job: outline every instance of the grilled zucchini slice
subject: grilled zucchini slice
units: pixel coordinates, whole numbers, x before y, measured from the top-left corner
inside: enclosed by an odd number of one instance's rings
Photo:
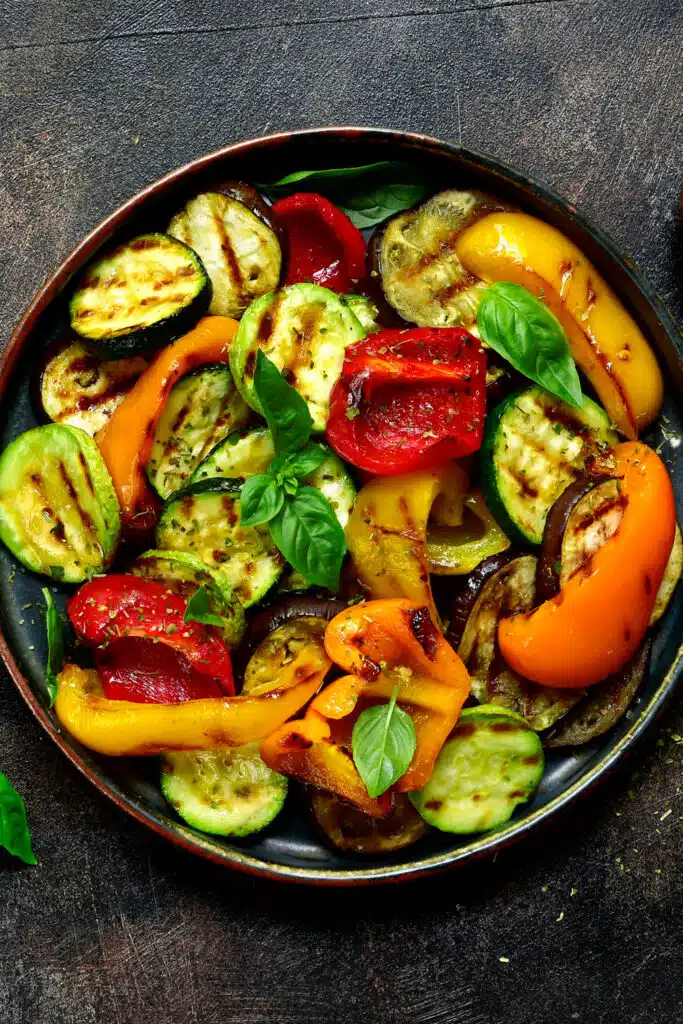
[[[446,190],[435,195],[417,208],[398,215],[377,231],[370,245],[371,273],[380,277],[383,291],[388,302],[406,321],[422,326],[447,327],[460,324],[467,327],[475,322],[478,305],[486,285],[467,271],[456,256],[455,243],[460,233],[485,214],[502,209],[501,204],[483,193],[471,191]]]
[[[162,498],[167,498],[186,483],[194,471],[213,448],[233,431],[248,421],[251,411],[235,387],[231,372],[225,362],[203,366],[182,378],[172,389],[158,423],[150,456],[146,469],[150,483]]]
[[[198,468],[191,479],[191,484],[213,478],[244,478],[265,472],[275,456],[274,448],[270,431],[265,427],[253,427],[231,433],[222,444],[218,445]],[[356,488],[343,463],[330,448],[329,455],[319,467],[302,482],[318,488],[330,502],[341,524],[345,528],[356,497]]]
[[[367,296],[358,294],[348,294],[341,296],[343,302],[348,306],[359,321],[367,334],[379,331],[381,328],[377,320],[379,314],[379,310],[377,304]]]
[[[189,825],[203,832],[216,835],[242,837],[264,829],[282,809],[287,793],[288,779],[267,767],[260,757],[258,741],[240,747],[202,751],[165,753],[161,760],[161,789],[167,801]]]
[[[199,256],[180,240],[161,233],[152,233],[136,237],[91,263],[79,280],[69,303],[71,325],[76,334],[93,345],[107,358],[121,358],[168,344],[186,333],[207,311],[211,298],[211,283]]]
[[[510,394],[487,418],[482,451],[482,488],[487,505],[512,542],[541,544],[546,516],[552,505],[569,484],[581,475],[590,456],[602,454],[617,443],[618,438],[604,409],[585,396],[583,408],[577,409],[562,402],[538,386]]]
[[[184,242],[198,253],[210,277],[213,288],[213,295],[209,309],[211,313],[239,318],[253,300],[275,289],[280,279],[282,260],[281,248],[275,231],[245,205],[233,197],[217,192],[205,192],[191,199],[169,224],[168,233]]]
[[[110,475],[95,443],[82,429],[58,424],[52,424],[33,429],[21,435],[8,446],[0,458],[0,538],[18,560],[30,569],[59,581],[77,583],[105,570],[112,559],[118,539],[120,527],[119,505]]]
[[[104,360],[79,340],[61,347],[48,358],[39,377],[40,401],[45,413],[52,421],[81,428],[92,437],[103,427],[147,365],[147,360],[139,355],[117,360]]]
[[[209,479],[193,485],[171,497],[162,511],[157,527],[156,540],[158,549],[188,552],[197,556],[211,568],[221,570],[233,591],[245,608],[259,600],[277,580],[285,564],[284,560],[271,538],[268,526],[244,527],[240,526],[240,491],[244,480],[221,480]]]
[[[256,300],[245,313],[230,348],[230,366],[237,385],[247,403],[257,412],[262,413],[253,382],[257,352],[259,348],[272,360],[287,380],[306,399],[315,431],[324,431],[328,416],[330,392],[341,371],[346,346],[364,337],[366,332],[355,315],[339,296],[330,290],[314,284],[304,283],[289,286]]]
[[[537,734],[525,724],[508,715],[473,708],[463,711],[455,728],[436,760],[431,778],[423,789],[409,795],[413,804],[427,823],[442,831],[459,834],[469,834],[489,830],[507,822],[518,805],[529,800],[540,783],[544,767],[543,747]]]
[[[221,617],[224,624],[219,629],[224,640],[231,646],[239,644],[244,634],[246,622],[242,606],[234,594],[226,576],[219,570],[210,568],[195,555],[185,552],[150,550],[139,556],[129,570],[135,575],[160,582],[187,600],[191,598],[198,589],[203,588],[208,594],[210,612]]]

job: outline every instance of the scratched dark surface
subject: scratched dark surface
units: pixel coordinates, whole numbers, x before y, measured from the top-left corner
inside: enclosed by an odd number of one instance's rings
[[[0,765],[26,797],[40,867],[25,870],[0,859],[0,1021],[4,1024],[144,1024],[148,1021],[209,1024],[507,1024],[671,1024],[683,1020],[683,798],[683,704],[670,708],[658,732],[633,756],[626,771],[550,833],[477,868],[407,887],[339,892],[287,888],[220,871],[173,849],[116,811],[77,775],[35,725],[4,673],[0,677]],[[677,207],[683,161],[683,12],[679,0],[562,0],[519,3],[490,0],[263,0],[259,3],[170,0],[89,3],[84,0],[0,0],[0,339],[4,342],[42,279],[81,236],[113,207],[168,169],[228,142],[272,130],[331,123],[384,124],[453,138],[511,161],[573,200],[630,251],[681,320],[683,257]]]

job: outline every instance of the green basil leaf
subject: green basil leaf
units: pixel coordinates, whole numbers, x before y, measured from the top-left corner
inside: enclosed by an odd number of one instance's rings
[[[63,668],[64,652],[63,621],[54,603],[53,597],[48,588],[43,588],[42,592],[46,606],[46,628],[48,647],[48,655],[46,667],[46,684],[49,700],[49,706],[52,707],[58,694],[58,682],[57,677]]]
[[[354,762],[371,798],[380,796],[406,772],[413,758],[416,747],[416,732],[414,723],[410,715],[396,704],[399,689],[397,685],[389,703],[372,707],[362,712],[355,723],[352,734],[352,746]]]
[[[411,207],[425,198],[432,190],[432,183],[423,172],[409,164],[399,161],[382,161],[362,166],[300,171],[291,173],[271,184],[263,184],[258,187],[274,199],[300,191],[302,187],[319,192],[334,202],[351,220],[360,229],[373,227],[388,217]]]
[[[344,532],[329,502],[318,489],[308,486],[300,486],[295,496],[286,498],[280,513],[270,521],[271,534],[275,543],[288,562],[312,584],[334,590],[338,589],[341,566],[346,552],[346,541]]]
[[[221,627],[225,625],[225,621],[221,616],[210,611],[211,604],[210,595],[207,589],[203,586],[198,588],[188,601],[184,615],[182,620],[186,623],[193,621],[208,625],[212,625]]]
[[[255,390],[264,416],[271,432],[276,454],[285,454],[298,450],[308,441],[312,430],[312,419],[306,403],[299,393],[286,382],[273,362],[259,349],[257,355],[254,379]]]
[[[583,403],[580,381],[564,330],[555,316],[542,302],[521,286],[510,282],[497,282],[485,290],[478,309],[477,324],[482,338],[493,350],[506,359],[520,372],[560,399],[574,406],[581,407]]]
[[[279,456],[274,459],[269,468],[269,472],[276,475],[280,474],[284,477],[288,475],[301,479],[309,475],[322,464],[329,455],[329,451],[321,444],[313,442],[306,445],[298,451],[289,455]]]
[[[4,774],[0,774],[0,845],[12,855],[31,865],[37,865],[37,860],[32,849],[24,802],[8,779]]]
[[[281,484],[269,473],[255,475],[247,479],[242,487],[240,494],[240,521],[242,526],[256,526],[268,522],[280,511],[284,498]]]

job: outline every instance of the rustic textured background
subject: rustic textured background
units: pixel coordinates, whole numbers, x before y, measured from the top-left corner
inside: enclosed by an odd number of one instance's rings
[[[683,827],[683,709],[674,707],[626,772],[558,829],[477,869],[412,886],[339,893],[285,888],[221,872],[153,838],[98,796],[50,746],[3,674],[0,678],[0,766],[25,794],[40,867],[27,870],[0,859],[0,1020],[5,1024],[144,1024],[148,1021],[208,1024],[522,1024],[667,1024],[683,1020],[683,873],[680,850]],[[579,204],[634,256],[679,317],[683,319],[682,257],[677,205],[683,162],[683,12],[679,0],[288,0],[232,0],[127,0],[97,4],[79,0],[0,0],[0,339],[5,340],[36,287],[83,233],[120,202],[164,171],[227,142],[273,130],[332,123],[385,124],[453,138],[511,161]]]

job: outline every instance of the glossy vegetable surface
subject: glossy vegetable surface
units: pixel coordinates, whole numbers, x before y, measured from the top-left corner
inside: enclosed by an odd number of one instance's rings
[[[288,285],[310,281],[339,293],[353,291],[365,274],[365,242],[359,230],[333,203],[316,193],[301,192],[279,200],[273,205],[273,211],[283,228],[287,241],[287,260],[284,284]]]

